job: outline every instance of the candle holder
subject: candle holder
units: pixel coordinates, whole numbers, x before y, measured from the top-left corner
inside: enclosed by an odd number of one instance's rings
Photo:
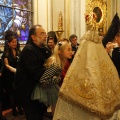
[[[58,40],[60,40],[61,36],[64,31],[62,30],[57,30],[59,31],[55,31],[57,35]]]
[[[63,27],[63,18],[61,10],[60,12],[58,22],[58,29],[59,30],[55,31],[57,35],[58,39],[59,41],[63,32],[64,32]]]

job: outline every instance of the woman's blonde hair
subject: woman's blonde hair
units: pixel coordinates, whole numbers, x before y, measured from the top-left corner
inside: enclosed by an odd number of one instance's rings
[[[62,40],[58,42],[55,46],[52,56],[49,58],[47,60],[44,65],[45,67],[49,67],[50,65],[55,63],[56,64],[61,68],[64,69],[64,66],[66,62],[66,58],[62,58],[64,57],[61,55],[63,53],[66,47],[66,46],[70,45],[70,42],[67,40],[62,41]],[[60,52],[61,54],[59,54]]]

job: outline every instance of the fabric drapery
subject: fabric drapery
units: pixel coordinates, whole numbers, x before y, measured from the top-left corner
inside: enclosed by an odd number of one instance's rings
[[[113,113],[119,109],[120,107],[120,82],[117,71],[112,62],[110,58],[104,48],[101,42],[97,33],[93,30],[94,31],[88,31],[82,38],[82,42],[81,40],[80,46],[70,67],[66,75],[62,86],[59,93],[59,97],[66,102],[88,113],[101,119],[107,119],[111,117],[112,117]]]

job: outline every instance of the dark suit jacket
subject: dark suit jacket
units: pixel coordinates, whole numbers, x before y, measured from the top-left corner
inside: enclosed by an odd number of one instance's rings
[[[75,53],[73,54],[71,59],[68,59],[71,64],[73,60],[76,53],[79,46],[78,42],[76,46],[71,45],[72,49],[72,51]]]
[[[23,49],[21,53],[20,57],[18,61],[17,71],[15,77],[15,84],[14,82],[15,93],[19,102],[24,102],[31,99],[31,94],[33,90],[36,83],[39,82],[40,78],[42,75],[44,71],[43,69],[43,65],[45,61],[51,54],[49,50],[45,47],[44,48],[40,48],[33,43],[26,45]]]
[[[111,58],[118,72],[120,78],[120,48],[118,46],[116,49],[115,47],[112,53],[112,57]]]

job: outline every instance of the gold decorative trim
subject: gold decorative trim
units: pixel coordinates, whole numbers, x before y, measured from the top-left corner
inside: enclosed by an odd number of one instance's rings
[[[85,13],[86,17],[85,15],[87,25],[91,26],[92,24],[92,26],[97,28],[99,32],[99,33],[103,33],[104,31],[104,24],[106,24],[106,11],[107,13],[106,9],[107,7],[106,6],[106,2],[104,2],[101,0],[89,0],[91,1],[87,4],[86,11],[86,15]]]
[[[59,92],[59,97],[63,100],[69,103],[70,104],[74,105],[76,108],[80,108],[79,109],[84,111],[93,116],[98,117],[102,120],[105,120],[111,118],[113,116],[114,112],[120,109],[120,105],[117,105],[113,111],[110,112],[112,113],[107,114],[100,112],[96,110],[94,110],[85,106],[84,105],[77,102],[69,97],[70,96],[65,95],[61,92]]]
[[[64,32],[63,27],[63,16],[61,10],[60,12],[58,22],[58,30],[56,32],[58,39],[59,41],[63,32]]]

